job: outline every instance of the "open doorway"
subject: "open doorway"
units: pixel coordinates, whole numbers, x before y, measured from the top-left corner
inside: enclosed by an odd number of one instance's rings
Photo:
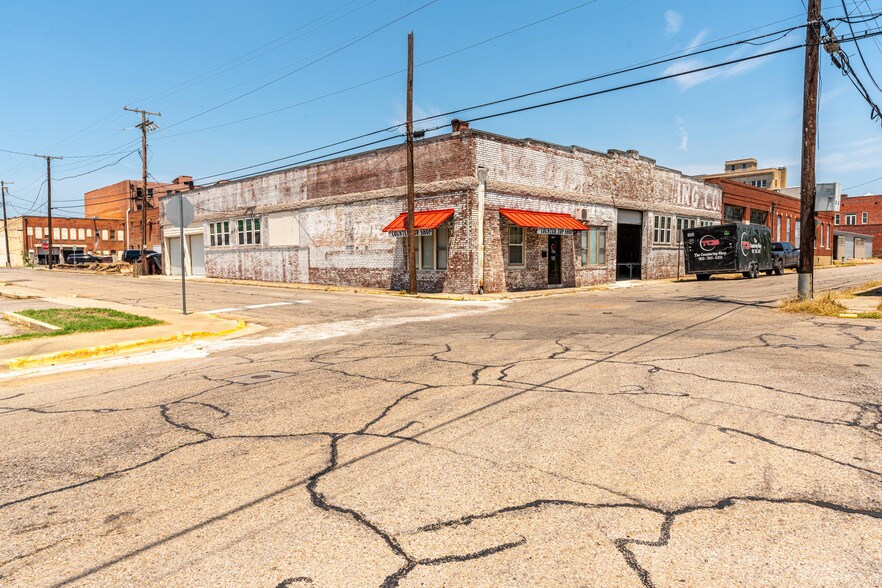
[[[641,211],[618,209],[617,214],[618,218],[617,225],[616,254],[616,280],[641,279],[642,247],[642,228],[643,216]]]

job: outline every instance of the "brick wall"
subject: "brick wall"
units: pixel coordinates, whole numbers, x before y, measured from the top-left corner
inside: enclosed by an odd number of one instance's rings
[[[801,217],[800,200],[777,192],[747,185],[721,177],[707,179],[706,181],[720,186],[723,191],[723,205],[743,207],[742,223],[749,221],[752,210],[767,212],[765,226],[770,227],[772,241],[789,241],[796,247],[800,247],[796,225]],[[817,212],[815,258],[815,264],[830,264],[832,260],[833,246],[832,235],[834,213],[826,212]],[[721,214],[720,219],[726,222]]]
[[[882,257],[882,195],[850,196],[843,195],[841,199],[840,223],[836,228],[847,231],[869,235],[873,236],[873,257]],[[853,212],[856,216],[856,224],[845,226],[845,215]],[[862,216],[865,211],[868,217],[867,222],[863,223]]]
[[[586,286],[615,280],[616,208],[644,210],[644,277],[676,276],[676,248],[659,249],[651,246],[651,211],[700,219],[716,219],[720,216],[721,189],[659,166],[633,152],[610,151],[606,154],[530,141],[519,141],[472,130],[418,142],[415,149],[416,210],[455,208],[450,224],[448,267],[447,271],[418,271],[419,290],[473,293],[479,290],[477,243],[477,167],[487,168],[485,215],[485,292],[547,287],[547,236],[525,229],[525,269],[507,267],[508,223],[499,216],[499,207],[567,213],[590,225],[607,227],[607,262],[598,266],[582,266],[580,235],[561,236],[562,286]],[[195,225],[261,214],[266,232],[272,234],[273,222],[267,215],[282,213],[298,216],[300,235],[298,247],[275,248],[266,240],[258,247],[242,248],[234,244],[221,250],[206,252],[206,273],[212,276],[402,289],[408,285],[403,239],[382,234],[382,229],[405,209],[404,151],[399,146],[238,181],[221,183],[187,193],[196,210]]]

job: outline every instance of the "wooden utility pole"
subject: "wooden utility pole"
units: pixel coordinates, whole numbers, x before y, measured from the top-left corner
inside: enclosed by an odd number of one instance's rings
[[[805,59],[801,173],[801,217],[800,256],[798,274],[798,298],[806,300],[813,298],[813,272],[814,260],[816,181],[815,169],[817,132],[817,110],[819,75],[819,54],[821,39],[821,0],[808,0],[807,29]]]
[[[48,257],[48,269],[53,269],[53,238],[52,215],[51,190],[52,185],[51,180],[51,159],[64,159],[60,156],[39,155],[35,154],[34,157],[46,158],[47,170],[47,201],[48,233],[47,237],[49,242]]]
[[[5,198],[6,194],[6,184],[13,184],[13,182],[0,181],[0,196],[2,196],[3,223],[6,253],[6,266],[7,268],[11,267],[11,262],[9,246],[9,242],[7,220],[7,215]]]
[[[147,142],[146,137],[148,130],[152,130],[156,128],[156,124],[146,118],[146,115],[161,116],[160,113],[151,112],[139,109],[135,109],[124,107],[124,110],[139,113],[141,116],[141,122],[137,127],[141,129],[142,135],[142,146],[141,150],[142,158],[142,204],[141,227],[141,275],[145,275],[147,271],[146,245],[148,196],[147,179]],[[183,233],[181,236],[181,245],[183,248]]]
[[[416,258],[414,222],[415,194],[414,178],[413,129],[413,63],[414,59],[413,32],[409,32],[408,37],[408,59],[406,115],[407,119],[406,127],[407,143],[406,157],[407,189],[407,249],[409,260],[408,264],[409,274],[409,294],[417,294]]]

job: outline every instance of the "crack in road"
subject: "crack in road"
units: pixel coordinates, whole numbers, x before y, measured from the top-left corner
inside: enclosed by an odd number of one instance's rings
[[[825,402],[846,404],[855,408],[857,415],[850,421],[831,421],[777,413],[716,399],[698,398],[684,392],[659,392],[634,384],[609,393],[576,391],[554,386],[554,382],[600,364],[644,366],[654,373],[667,372],[730,384],[729,380],[658,366],[656,362],[693,359],[714,355],[761,348],[824,348],[828,345],[799,345],[791,343],[772,343],[767,339],[777,335],[766,333],[758,336],[761,343],[687,356],[635,361],[616,359],[636,350],[719,319],[738,310],[762,305],[739,303],[736,307],[707,320],[669,331],[598,359],[580,359],[585,365],[540,384],[510,379],[509,372],[523,361],[496,365],[456,360],[439,356],[454,352],[449,343],[440,351],[405,355],[373,355],[369,357],[348,359],[343,356],[346,350],[324,352],[308,357],[306,361],[320,367],[292,373],[319,371],[372,381],[416,387],[378,409],[376,415],[354,431],[297,433],[273,435],[218,435],[198,428],[169,414],[171,407],[178,405],[202,406],[227,419],[231,414],[218,400],[211,403],[192,400],[210,392],[239,385],[229,382],[179,399],[146,407],[55,410],[32,407],[0,407],[9,411],[27,411],[40,414],[93,413],[99,414],[138,410],[157,410],[165,423],[174,428],[205,437],[165,450],[148,460],[84,481],[0,504],[0,509],[121,475],[156,462],[181,449],[224,439],[250,439],[322,436],[329,441],[327,465],[306,478],[237,508],[247,508],[302,484],[317,509],[349,518],[381,540],[391,552],[403,560],[403,564],[383,580],[381,587],[395,587],[419,566],[436,566],[483,558],[526,545],[527,537],[494,545],[473,552],[418,559],[404,549],[395,534],[384,529],[367,514],[333,500],[320,490],[322,480],[339,469],[405,443],[413,443],[497,464],[484,458],[423,441],[421,437],[448,425],[530,392],[556,392],[602,396],[654,396],[686,398],[700,402],[718,402],[785,417],[824,425],[852,427],[877,434],[882,420],[882,406],[875,403],[821,397],[754,382],[733,382],[781,394],[790,394]],[[407,400],[413,400],[421,392],[442,387],[424,382],[366,375],[347,371],[343,366],[361,361],[382,359],[397,360],[408,357],[472,366],[471,379],[475,386],[486,370],[500,370],[495,385],[509,389],[513,393],[408,436],[400,434],[422,421],[412,420],[388,433],[371,432]],[[724,510],[739,501],[808,505],[848,514],[882,519],[882,511],[857,508],[820,500],[771,498],[758,496],[738,496],[723,498],[711,504],[691,505],[670,512],[618,493],[632,502],[608,503],[545,498],[421,526],[415,531],[424,533],[471,524],[475,521],[533,509],[568,507],[592,509],[637,509],[664,516],[657,540],[617,538],[612,541],[625,562],[647,588],[655,587],[648,571],[642,567],[630,546],[637,545],[659,547],[668,546],[677,516],[701,510]],[[637,405],[648,410],[653,410],[697,424],[716,427],[720,433],[741,435],[784,449],[807,454],[879,477],[880,472],[831,458],[812,451],[787,445],[748,431],[696,421],[652,407]],[[339,462],[339,444],[346,439],[361,436],[389,439],[392,444],[343,463]],[[569,360],[574,347],[567,343],[568,335],[553,340],[559,349],[538,360],[549,361]],[[149,549],[158,543],[152,543],[122,557],[104,563],[62,583],[69,583]],[[281,580],[276,588],[314,582],[311,577],[297,576]],[[205,526],[228,515],[224,513],[162,540],[166,540]],[[244,364],[273,363],[272,359],[259,361],[245,355],[236,355]],[[875,344],[849,333],[853,342],[849,348]],[[154,383],[181,376],[181,372],[156,379]],[[211,368],[199,367],[188,373],[201,374]],[[491,333],[486,339],[499,341],[497,333]],[[20,393],[0,400],[12,400],[26,394]],[[203,379],[215,382],[222,380],[203,375]],[[370,344],[349,346],[357,350]]]

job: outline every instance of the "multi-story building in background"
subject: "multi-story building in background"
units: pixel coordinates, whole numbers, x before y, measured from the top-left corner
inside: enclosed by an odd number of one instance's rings
[[[71,253],[88,253],[114,261],[118,261],[120,252],[125,249],[124,222],[116,219],[96,218],[74,218],[52,217],[52,249],[53,263],[61,263]],[[27,264],[46,265],[50,259],[48,218],[44,216],[19,216],[8,220],[10,262],[13,267],[20,267]],[[5,240],[0,225],[0,258],[5,265]]]
[[[144,199],[142,193],[142,182],[138,180],[124,180],[89,192],[84,195],[85,215],[87,219],[93,217],[122,220],[124,224],[125,249],[140,249],[141,237],[142,209]],[[158,221],[159,210],[156,198],[170,194],[190,190],[193,186],[192,176],[179,176],[169,183],[147,182],[147,216],[146,243],[149,250],[161,245],[161,239]]]
[[[872,256],[877,257],[882,257],[882,195],[867,194],[863,196],[853,196],[841,195],[840,212],[835,215],[835,224],[842,230],[873,236]]]
[[[724,165],[724,172],[720,174],[708,174],[697,176],[698,178],[721,177],[755,187],[773,190],[781,189],[786,187],[787,173],[786,167],[768,168],[758,168],[758,161],[753,158],[747,158],[726,161]]]
[[[726,176],[706,177],[705,182],[719,186],[722,190],[723,213],[721,219],[723,223],[740,223],[761,224],[770,227],[772,241],[791,242],[797,249],[800,245],[801,219],[800,199],[791,195],[749,185],[730,179]],[[831,265],[833,258],[833,234],[834,212],[817,212],[816,217],[816,233],[814,257],[816,265]]]

